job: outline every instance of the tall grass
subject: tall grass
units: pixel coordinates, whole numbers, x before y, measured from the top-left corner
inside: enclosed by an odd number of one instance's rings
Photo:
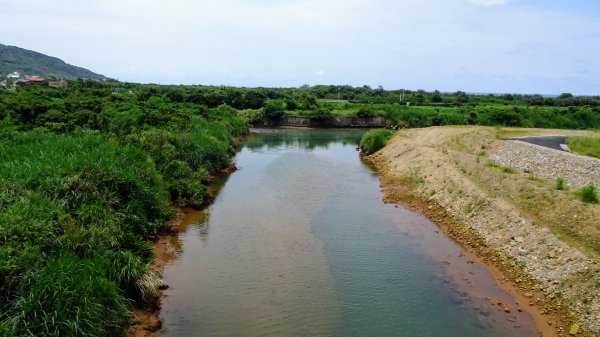
[[[5,315],[4,323],[15,336],[32,334],[38,336],[100,336],[116,334],[126,324],[128,308],[125,294],[134,299],[139,290],[135,284],[145,273],[152,253],[146,240],[153,237],[171,212],[161,178],[153,163],[144,152],[134,146],[121,146],[91,132],[78,136],[62,136],[37,132],[16,134],[10,139],[5,139],[0,146],[0,176],[4,177],[0,183],[0,308]]]
[[[393,135],[393,131],[385,129],[375,129],[369,131],[362,136],[360,143],[360,148],[363,153],[367,154],[371,154],[377,151],[382,148]]]
[[[593,138],[576,137],[567,139],[567,144],[572,151],[579,154],[587,156],[595,157],[596,158],[600,158],[600,138]]]
[[[23,290],[20,296],[14,304],[13,315],[6,323],[15,336],[32,334],[38,336],[102,336],[118,334],[127,323],[127,303],[117,285],[106,277],[102,268],[103,262],[95,259],[83,258],[71,253],[65,253],[55,257],[51,257],[45,266],[25,280],[22,286]]]
[[[215,104],[213,109],[183,100],[178,89],[168,90],[158,87],[138,88],[134,85],[87,84],[77,82],[62,91],[27,88],[13,92],[0,92],[0,336],[122,336],[130,304],[151,305],[161,280],[147,268],[153,253],[152,240],[173,212],[170,204],[201,206],[208,198],[206,183],[210,175],[229,165],[230,158],[235,152],[235,138],[248,129],[236,110],[228,106]]]

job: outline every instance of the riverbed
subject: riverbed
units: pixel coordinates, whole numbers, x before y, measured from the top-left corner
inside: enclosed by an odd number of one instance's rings
[[[461,247],[446,237],[436,225],[423,216],[401,207],[383,202],[378,176],[370,166],[361,160],[356,149],[362,130],[255,129],[236,158],[237,171],[217,182],[219,190],[214,203],[204,211],[187,211],[185,228],[173,242],[174,254],[164,269],[163,276],[169,287],[164,293],[161,314],[163,336],[538,336],[532,317],[520,311],[513,297],[498,286],[489,270],[469,257]]]

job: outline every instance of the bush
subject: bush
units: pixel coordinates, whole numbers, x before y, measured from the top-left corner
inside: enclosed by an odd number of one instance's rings
[[[366,154],[371,154],[381,149],[394,134],[392,131],[385,129],[376,129],[368,131],[362,138],[359,145],[362,152]]]
[[[556,184],[556,189],[559,190],[564,190],[564,179],[562,178],[558,178]]]
[[[167,165],[164,172],[165,173],[166,187],[170,194],[172,202],[181,206],[186,206],[199,207],[204,204],[208,196],[208,190],[206,186],[202,185],[202,181],[208,179],[208,172],[201,166],[195,173],[185,162],[176,160]]]
[[[598,197],[596,188],[592,185],[584,187],[583,188],[579,190],[578,194],[580,198],[583,202],[590,203],[598,203]]]

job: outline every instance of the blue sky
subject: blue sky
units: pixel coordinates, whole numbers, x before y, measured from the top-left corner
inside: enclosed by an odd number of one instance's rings
[[[558,94],[563,92],[600,95],[600,2],[593,0],[550,1],[531,0],[212,0],[0,0],[0,43],[36,50],[119,80],[138,82],[248,86],[293,86],[321,84],[380,85],[387,89],[400,88],[451,91]]]

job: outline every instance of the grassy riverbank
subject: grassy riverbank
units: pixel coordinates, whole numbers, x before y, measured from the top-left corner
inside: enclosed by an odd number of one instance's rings
[[[211,199],[206,184],[211,175],[228,166],[234,151],[234,138],[245,132],[246,127],[235,110],[225,107],[211,109],[192,104],[170,102],[160,92],[142,97],[137,91],[116,95],[114,89],[88,87],[72,84],[68,90],[48,90],[32,88],[0,94],[0,106],[3,119],[0,126],[0,264],[0,336],[110,336],[123,334],[132,306],[152,305],[160,280],[147,266],[153,255],[151,241],[174,213],[171,205],[201,206]]]
[[[599,205],[583,203],[573,189],[556,190],[556,180],[542,178],[535,169],[525,173],[519,169],[499,166],[489,159],[504,144],[501,138],[510,135],[549,135],[594,136],[594,132],[564,130],[507,129],[476,127],[439,127],[435,128],[403,130],[380,151],[371,157],[382,172],[382,185],[388,201],[409,203],[416,199],[424,212],[441,224],[447,233],[490,264],[502,271],[501,280],[516,291],[542,314],[538,319],[545,327],[550,325],[554,335],[565,335],[576,323],[585,336],[596,336],[600,329],[596,318],[600,311],[600,298],[595,290],[600,281],[598,242],[600,238],[597,227],[600,210]],[[515,151],[515,156],[524,154]]]

